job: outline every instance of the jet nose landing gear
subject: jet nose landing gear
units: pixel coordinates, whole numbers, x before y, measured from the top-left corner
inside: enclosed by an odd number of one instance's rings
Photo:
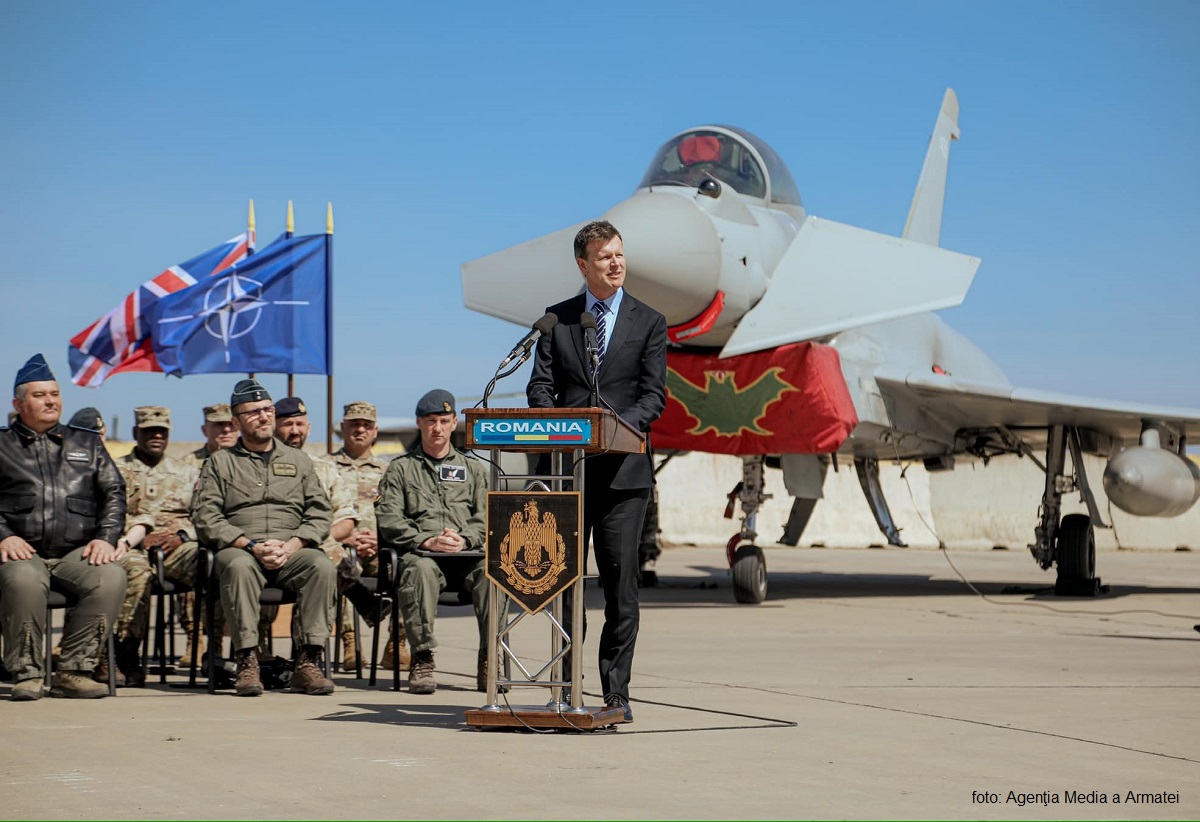
[[[732,574],[734,595],[737,602],[748,604],[760,604],[765,600],[767,592],[767,575],[765,559],[762,549],[753,543],[757,536],[755,525],[759,506],[772,496],[764,492],[764,457],[760,455],[743,456],[743,479],[730,495],[730,504],[726,511],[726,518],[732,518],[732,504],[735,498],[741,506],[741,530],[732,536],[726,546],[727,558]]]

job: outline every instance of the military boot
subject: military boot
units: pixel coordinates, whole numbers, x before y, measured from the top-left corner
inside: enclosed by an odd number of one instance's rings
[[[56,698],[75,698],[80,699],[101,698],[109,695],[108,685],[93,681],[88,672],[66,671],[60,671],[54,675],[50,696]]]
[[[263,686],[260,676],[257,652],[255,648],[248,648],[237,652],[237,672],[234,685],[235,693],[239,696],[260,696],[263,692]]]
[[[398,634],[394,637],[390,636],[384,650],[380,666],[391,671],[393,665],[396,648],[399,647],[399,668],[402,670],[410,665],[412,660],[406,634],[402,625]]]
[[[323,654],[320,646],[306,645],[301,648],[290,682],[290,692],[295,693],[305,693],[311,695],[327,695],[333,693],[335,686],[333,682],[322,675],[320,664]]]
[[[43,694],[43,679],[39,677],[23,680],[18,682],[13,686],[10,697],[10,701],[31,701],[41,699]]]
[[[343,648],[342,671],[357,671],[359,656],[355,630],[347,630],[342,633],[342,644]]]
[[[189,668],[193,665],[193,661],[198,665],[204,651],[205,643],[203,634],[200,635],[197,645],[193,647],[192,642],[190,626],[185,627],[186,637],[186,644],[184,652],[176,664],[176,668]]]
[[[487,689],[488,663],[488,657],[486,648],[478,651],[477,664],[477,675],[476,679],[477,687],[477,691],[486,693]],[[497,692],[501,694],[508,693],[509,689],[508,686],[497,683]],[[497,678],[503,674],[503,665],[497,667]]]
[[[109,682],[109,659],[106,646],[102,645],[99,661],[92,674],[92,678],[96,682],[107,686]],[[117,687],[126,687],[126,678],[118,664],[115,676],[115,683]]]
[[[124,685],[128,687],[145,687],[145,674],[141,664],[141,638],[130,635],[116,641],[115,649],[117,666],[120,674],[119,679],[124,679]]]
[[[436,691],[437,685],[434,675],[435,666],[432,650],[416,652],[413,656],[408,679],[408,690],[414,694],[432,694]]]

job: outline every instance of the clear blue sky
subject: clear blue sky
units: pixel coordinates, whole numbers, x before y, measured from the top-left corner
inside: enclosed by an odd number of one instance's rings
[[[0,309],[3,313],[0,377],[8,381],[28,355],[43,350],[64,386],[67,411],[94,404],[127,435],[134,405],[162,402],[176,410],[176,439],[193,438],[202,405],[227,398],[235,375],[167,379],[158,375],[118,375],[96,391],[69,384],[66,342],[139,282],[243,230],[247,199],[257,202],[260,247],[282,230],[287,199],[295,200],[299,233],[323,231],[325,202],[334,202],[336,223],[336,401],[371,399],[388,415],[409,415],[419,394],[434,386],[476,395],[522,329],[463,309],[458,266],[463,262],[600,214],[631,192],[660,143],[684,127],[712,121],[744,126],[769,142],[789,165],[810,213],[878,231],[900,233],[943,90],[952,85],[960,95],[962,138],[952,152],[942,244],[984,260],[965,304],[943,316],[993,356],[1016,385],[1200,408],[1200,257],[1200,4],[1194,2],[878,3],[243,3],[7,2],[0,4]],[[297,386],[312,407],[323,407],[324,378],[306,377]],[[284,377],[269,376],[268,389],[283,394]],[[522,390],[516,376],[499,390]]]

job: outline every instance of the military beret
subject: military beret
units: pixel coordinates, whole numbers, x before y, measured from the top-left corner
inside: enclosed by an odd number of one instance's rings
[[[275,404],[275,413],[277,419],[287,418],[306,415],[307,411],[306,407],[302,399],[295,397],[284,397]]]
[[[171,428],[169,408],[160,406],[142,406],[134,409],[135,423],[135,428]]]
[[[72,427],[95,431],[99,431],[104,425],[103,419],[100,411],[94,407],[86,407],[77,411],[69,420],[68,425]]]
[[[343,420],[350,420],[357,419],[368,420],[373,422],[377,421],[377,411],[376,406],[368,402],[362,401],[356,401],[344,405]]]
[[[456,414],[454,395],[442,389],[434,389],[427,393],[418,401],[414,415],[418,417],[434,414]]]
[[[230,399],[230,407],[245,403],[271,399],[270,395],[263,386],[253,379],[243,379],[236,384]]]
[[[223,403],[211,405],[203,407],[203,413],[205,422],[228,422],[232,421],[232,414],[230,405]]]
[[[31,382],[48,381],[56,381],[43,355],[39,353],[31,357],[21,368],[18,372],[14,384],[14,396],[18,387]]]

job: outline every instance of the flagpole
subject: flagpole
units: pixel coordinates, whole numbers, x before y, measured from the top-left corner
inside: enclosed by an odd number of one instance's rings
[[[326,259],[325,271],[326,279],[326,358],[328,372],[327,377],[327,452],[332,454],[334,450],[333,444],[334,436],[333,422],[334,408],[333,340],[332,316],[333,312],[333,258],[332,253],[334,228],[332,202],[327,203],[327,219],[326,228],[327,240],[325,249]]]
[[[255,236],[256,226],[256,222],[254,204],[254,199],[250,197],[248,211],[248,239]],[[248,241],[247,248],[247,257],[252,256],[255,250],[252,243]],[[250,379],[255,379],[255,373],[251,371],[248,375]]]
[[[294,224],[293,201],[289,200],[287,205],[285,237],[290,239],[294,236]],[[287,396],[291,397],[295,395],[294,382],[294,373],[287,373]]]

